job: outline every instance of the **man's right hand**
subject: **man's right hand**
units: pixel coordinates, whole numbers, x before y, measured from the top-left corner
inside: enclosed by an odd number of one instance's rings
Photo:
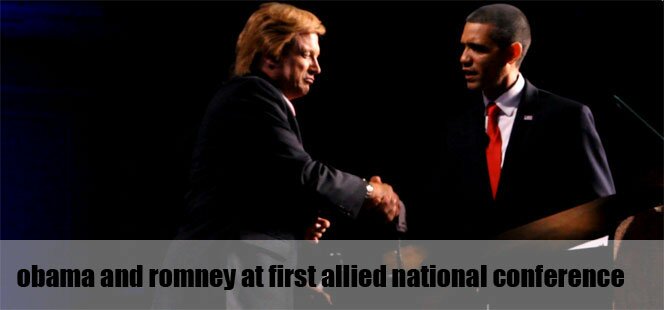
[[[373,176],[369,182],[374,189],[368,196],[364,204],[363,209],[372,213],[379,213],[387,222],[391,222],[400,214],[400,201],[398,195],[395,193],[390,185],[382,182],[379,176]]]

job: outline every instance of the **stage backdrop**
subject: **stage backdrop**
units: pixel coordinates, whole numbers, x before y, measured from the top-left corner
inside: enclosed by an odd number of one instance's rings
[[[190,155],[197,127],[206,105],[220,85],[229,77],[237,35],[258,2],[1,2],[2,197],[2,239],[168,239],[174,235],[184,204]],[[464,104],[465,86],[458,61],[461,50],[459,40],[466,15],[483,3],[473,2],[294,2],[318,15],[329,30],[321,41],[322,73],[310,95],[296,102],[306,147],[314,157],[362,176],[381,175],[399,191],[413,217],[424,216],[433,203],[417,199],[417,187],[428,179],[429,149],[438,143],[431,137],[450,106]],[[521,72],[537,86],[590,105],[607,152],[619,194],[643,196],[647,189],[662,184],[662,141],[624,108],[618,108],[613,95],[619,96],[661,133],[663,109],[663,2],[539,2],[517,4],[530,19],[534,40]]]

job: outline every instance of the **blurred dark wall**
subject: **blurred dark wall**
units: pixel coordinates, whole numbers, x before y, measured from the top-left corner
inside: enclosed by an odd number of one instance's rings
[[[2,180],[2,239],[160,239],[173,237],[184,201],[191,148],[200,117],[213,93],[228,77],[233,58],[235,40],[250,13],[259,6],[256,2],[1,2]],[[461,49],[458,42],[466,15],[483,2],[295,2],[318,15],[329,30],[321,42],[323,72],[310,95],[296,102],[306,148],[317,158],[363,176],[379,174],[396,187],[405,201],[417,201],[411,211],[422,214],[436,203],[416,200],[418,183],[428,181],[428,150],[437,144],[432,134],[450,105],[464,104],[465,86],[457,63]],[[663,125],[663,28],[662,1],[642,2],[546,2],[516,3],[528,15],[533,32],[533,43],[521,71],[537,86],[588,104],[594,113],[598,129],[604,142],[619,193],[641,194],[644,188],[662,185],[662,141],[623,109],[616,107],[613,95],[621,97],[661,133]]]

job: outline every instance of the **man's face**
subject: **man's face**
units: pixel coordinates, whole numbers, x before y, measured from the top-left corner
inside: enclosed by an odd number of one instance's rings
[[[296,41],[289,52],[285,54],[277,65],[275,72],[274,78],[285,96],[291,100],[301,97],[307,94],[315,80],[315,75],[321,73],[321,68],[317,59],[320,53],[320,48],[318,42],[318,35],[314,33],[309,33],[296,36]]]
[[[468,88],[472,90],[480,90],[486,92],[493,92],[502,85],[507,78],[508,72],[506,67],[507,61],[507,57],[506,52],[497,45],[490,37],[491,30],[494,26],[490,24],[472,23],[466,23],[461,38],[461,43],[464,49],[461,55],[460,60]]]

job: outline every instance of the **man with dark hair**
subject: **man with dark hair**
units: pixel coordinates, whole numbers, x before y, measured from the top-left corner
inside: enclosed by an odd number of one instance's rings
[[[531,40],[531,35],[529,23],[524,14],[519,10],[512,6],[504,4],[496,4],[481,7],[470,14],[466,19],[466,23],[486,24],[490,24],[494,25],[493,29],[489,33],[489,37],[502,49],[508,48],[512,43],[517,42],[521,44],[522,48],[522,52],[516,63],[518,68],[521,64],[530,46]]]
[[[614,185],[602,144],[594,125],[593,117],[587,106],[537,88],[525,79],[519,70],[530,44],[530,27],[525,15],[516,7],[505,4],[492,4],[477,9],[468,16],[461,37],[462,51],[460,61],[468,89],[481,92],[482,96],[457,109],[447,123],[445,187],[449,190],[451,205],[447,206],[452,222],[444,238],[489,238],[506,230],[574,206],[615,193]]]

